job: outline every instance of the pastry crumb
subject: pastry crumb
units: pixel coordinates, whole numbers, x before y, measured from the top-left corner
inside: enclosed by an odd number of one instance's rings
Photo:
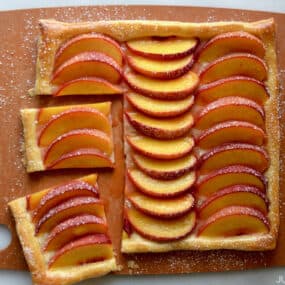
[[[139,267],[137,263],[133,260],[129,260],[127,264],[128,268],[131,269],[138,269]]]

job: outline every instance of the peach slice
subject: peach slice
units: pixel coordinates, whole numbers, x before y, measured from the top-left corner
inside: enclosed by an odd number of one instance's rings
[[[40,234],[42,233],[51,231],[54,227],[65,220],[78,215],[87,214],[94,215],[105,219],[104,205],[102,201],[97,198],[90,196],[77,196],[79,197],[74,197],[62,202],[45,213],[42,217],[36,224],[35,229],[36,234]]]
[[[230,206],[219,211],[214,214],[207,219],[200,227],[197,235],[201,237],[230,237],[244,235],[263,234],[268,232],[270,227],[268,219],[259,211],[252,208],[239,206]]]
[[[165,198],[173,197],[184,193],[190,190],[194,184],[196,180],[196,174],[194,171],[187,173],[176,179],[172,180],[161,180],[152,178],[141,171],[137,169],[128,170],[128,176],[135,186],[143,193],[152,197]]]
[[[183,215],[188,212],[194,205],[194,197],[190,194],[183,195],[176,198],[167,199],[155,198],[146,196],[139,192],[135,192],[128,196],[128,198],[137,209],[148,215],[160,218],[174,218],[179,217]]]
[[[35,209],[38,205],[41,199],[44,195],[48,193],[49,189],[47,189],[45,190],[31,194],[29,194],[26,198],[27,206],[27,210],[31,211]]]
[[[84,78],[80,78],[69,81],[60,86],[53,95],[55,96],[78,95],[95,95],[100,94],[104,95],[121,94],[123,93],[123,89],[116,85],[112,84],[109,82],[101,78],[95,77],[82,77]]]
[[[63,247],[64,245],[73,240],[88,234],[105,233],[107,232],[107,226],[105,222],[102,218],[97,217],[93,215],[84,214],[79,216],[72,217],[60,223],[52,229],[52,231],[48,234],[47,239],[44,246],[44,251],[52,251],[57,250]]]
[[[53,162],[58,159],[63,155],[69,152],[74,151],[81,148],[94,148],[99,150],[109,155],[112,153],[112,143],[109,136],[105,134],[105,133],[95,129],[80,129],[78,130],[73,130],[62,135],[56,138],[48,147],[44,156],[44,164],[49,165]]]
[[[225,121],[232,120],[236,120],[245,121],[256,125],[263,128],[264,126],[265,116],[264,109],[260,105],[253,101],[242,97],[234,96],[224,97],[210,103],[204,107],[195,119],[195,128],[200,129],[205,129],[211,127],[215,124]]]
[[[54,107],[40,108],[37,117],[37,121],[39,125],[41,125],[45,124],[53,117],[65,111],[78,108],[81,109],[83,105],[69,105],[65,106],[60,106]],[[85,104],[84,103],[84,107],[91,108],[93,108],[97,110],[106,116],[110,115],[111,107],[111,102],[99,102],[101,103]]]
[[[126,43],[127,48],[134,53],[147,58],[158,59],[162,60],[169,59],[175,59],[179,58],[184,57],[194,52],[199,42],[198,38],[189,38],[167,37],[149,37],[147,38],[131,40]]]
[[[27,195],[26,199],[27,203],[27,210],[30,211],[34,210],[39,204],[42,197],[48,193],[51,189],[50,187],[49,189],[43,190],[42,191]],[[97,178],[97,174],[90,174],[90,175],[82,177],[75,181],[82,181],[87,183],[91,185],[92,186],[96,187]]]
[[[199,53],[198,60],[201,62],[209,62],[214,60],[219,57],[223,56],[230,53],[240,52],[244,52],[253,54],[261,58],[263,58],[265,54],[265,47],[263,43],[260,39],[253,35],[246,32],[240,31],[234,31],[236,32],[231,32],[220,34],[214,37],[205,44]]]
[[[194,63],[193,54],[191,54],[185,57],[172,60],[157,60],[129,53],[127,56],[128,63],[132,69],[139,73],[152,78],[167,79],[171,79],[179,77],[189,71]]]
[[[179,158],[187,154],[193,149],[194,145],[194,141],[192,137],[184,137],[176,139],[170,140],[159,140],[144,136],[136,136],[130,137],[130,135],[127,139],[128,143],[138,152],[148,157],[160,159],[165,159],[167,160],[172,159]]]
[[[90,33],[88,34],[81,34],[70,39],[63,43],[57,51],[55,56],[55,60],[54,67],[56,68],[64,62],[68,60],[78,54],[84,52],[98,52],[103,53],[110,57],[117,62],[117,64],[121,66],[123,62],[123,54],[119,44],[111,38],[102,34]]]
[[[126,210],[128,219],[133,229],[142,236],[148,239],[162,242],[173,241],[181,239],[189,235],[195,226],[196,222],[196,215],[194,211],[191,211],[181,217],[173,219],[166,219],[156,218],[148,216],[141,212],[133,208]]]
[[[104,79],[110,82],[115,84],[119,82],[121,78],[122,71],[120,66],[110,57],[102,53],[94,52],[83,52],[66,61],[55,70],[52,76],[51,83],[56,85],[60,85],[69,81],[83,77],[99,77]]]
[[[197,145],[202,148],[207,149],[226,143],[236,142],[253,144],[256,145],[263,145],[266,139],[265,132],[260,128],[253,124],[247,122],[239,121],[227,121],[215,125],[212,127],[202,132],[196,141]]]
[[[184,99],[172,101],[162,100],[147,97],[137,93],[126,93],[126,97],[129,103],[135,108],[145,114],[155,117],[172,117],[180,115],[190,109],[194,102],[194,96],[189,96]]]
[[[252,100],[256,102],[262,106],[269,97],[269,94],[263,82],[257,80],[253,78],[242,76],[233,76],[231,77],[225,78],[212,82],[208,84],[201,85],[197,91],[196,98],[198,103],[208,103],[220,98],[230,96],[235,96],[244,97]]]
[[[208,218],[216,212],[230,206],[244,206],[256,209],[265,214],[266,216],[267,210],[267,206],[269,202],[265,194],[257,188],[252,186],[242,185],[234,185],[221,190],[217,192],[212,195],[201,204],[198,209],[199,213],[199,218],[204,219]]]
[[[154,138],[165,139],[174,139],[180,137],[184,135],[192,128],[194,121],[193,117],[191,112],[188,112],[175,118],[163,119],[152,118],[139,113],[133,112],[126,112],[125,114],[128,120],[135,129],[143,134]]]
[[[52,188],[42,197],[37,207],[33,212],[32,216],[34,222],[38,222],[41,217],[48,211],[52,208],[66,200],[73,197],[80,196],[90,196],[98,198],[99,194],[97,188],[83,181],[76,181],[75,181]]]
[[[91,234],[70,242],[56,252],[50,260],[47,266],[51,269],[56,269],[59,267],[64,267],[80,265],[90,263],[97,262],[111,258],[113,255],[113,251],[111,242],[109,238],[104,234]]]
[[[167,80],[150,78],[131,71],[127,71],[124,73],[124,77],[127,83],[135,92],[140,93],[147,96],[159,99],[173,100],[182,99],[189,95],[195,90],[198,85],[199,81],[199,77],[195,72],[189,71],[182,76],[178,78]]]
[[[169,180],[174,179],[179,177],[188,172],[195,167],[197,160],[196,156],[191,154],[185,156],[181,158],[169,160],[166,161],[147,157],[139,154],[134,154],[133,159],[138,168],[144,172],[148,175],[153,178]]]
[[[236,53],[221,57],[208,64],[200,73],[200,83],[205,84],[227,77],[239,75],[250,77],[254,78],[260,81],[266,80],[267,76],[267,67],[264,61],[258,57],[250,54],[242,53]]]
[[[235,143],[227,144],[216,147],[203,154],[199,160],[199,164],[200,166],[199,171],[202,173],[208,172],[217,169],[227,166],[237,164],[245,165],[253,168],[261,172],[263,172],[268,168],[269,164],[269,158],[267,152],[262,148],[258,146],[249,144]]]
[[[99,111],[95,109],[86,107],[70,109],[52,117],[44,127],[40,133],[38,140],[39,146],[47,146],[53,142],[56,138],[72,130],[77,129],[86,129],[88,128],[93,129],[97,129],[106,133],[109,135],[111,132],[111,126],[109,121],[107,117]]]
[[[196,184],[196,191],[197,195],[208,196],[224,188],[238,184],[244,184],[256,187],[263,191],[267,188],[267,182],[265,177],[258,171],[252,168],[246,166],[240,165],[234,165],[232,166],[227,166],[218,170],[214,170],[209,173],[198,180]]]
[[[112,160],[99,150],[85,148],[87,149],[81,148],[83,149],[78,149],[74,151],[69,152],[63,155],[58,159],[48,166],[47,169],[52,169],[73,168],[102,168],[106,167],[113,168],[114,166]]]

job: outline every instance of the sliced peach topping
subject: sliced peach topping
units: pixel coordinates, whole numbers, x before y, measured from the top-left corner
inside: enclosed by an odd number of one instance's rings
[[[173,241],[181,239],[185,237],[190,234],[194,227],[196,222],[196,215],[194,211],[192,211],[178,218],[165,220],[148,216],[138,210],[131,208],[126,211],[128,219],[133,229],[142,236],[148,239],[156,241]]]

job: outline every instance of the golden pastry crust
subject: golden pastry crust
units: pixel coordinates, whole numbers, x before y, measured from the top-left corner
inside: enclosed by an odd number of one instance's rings
[[[36,128],[37,130],[37,118],[39,109],[32,108],[30,109],[21,109],[21,115],[24,133],[24,139],[25,157],[24,161],[26,168],[27,172],[29,173],[37,171],[42,171],[46,169],[45,165],[44,165],[40,147],[38,146]],[[88,104],[88,108],[92,106],[96,109],[96,103],[94,104]],[[109,120],[111,126],[111,113],[108,114]],[[70,105],[70,107],[76,106],[76,107],[80,106],[84,107],[84,105]],[[112,153],[111,160],[114,161],[114,156]],[[113,141],[112,134],[111,135],[111,141]]]
[[[181,31],[176,31],[175,35],[184,36],[187,28],[189,36],[198,36],[205,39],[212,37],[220,33],[239,30],[249,32],[259,37],[265,45],[266,50],[265,59],[268,69],[268,78],[265,83],[270,96],[264,105],[266,116],[266,131],[268,140],[266,146],[270,159],[270,166],[265,174],[268,181],[267,196],[270,202],[269,206],[268,217],[270,224],[270,231],[266,234],[261,234],[222,238],[210,238],[198,237],[191,235],[181,240],[173,242],[157,242],[146,239],[136,233],[132,233],[129,237],[124,232],[122,242],[122,252],[126,253],[141,252],[162,252],[176,250],[201,250],[230,249],[250,251],[255,251],[270,250],[275,248],[277,243],[279,223],[279,136],[278,109],[278,77],[276,53],[275,38],[275,25],[272,19],[252,23],[230,22],[191,24],[187,27],[181,24]],[[201,25],[201,30],[199,30],[197,25]]]
[[[48,270],[45,258],[41,251],[40,244],[38,240],[33,233],[35,232],[33,222],[32,224],[30,215],[26,209],[27,205],[26,198],[24,197],[13,201],[8,204],[11,211],[15,219],[16,224],[16,228],[28,266],[32,275],[33,283],[39,285],[51,285],[58,284],[65,285],[74,283],[89,278],[101,276],[109,273],[109,272],[117,270],[116,261],[114,257],[108,260],[77,266],[73,266],[65,268],[61,268],[56,270]]]
[[[95,32],[102,33],[111,37],[120,42],[122,42],[136,38],[150,36],[165,36],[198,37],[202,39],[206,39],[221,33],[242,30],[253,34],[263,38],[273,33],[274,29],[273,19],[259,21],[251,23],[243,22],[224,22],[202,23],[189,23],[170,21],[149,21],[141,20],[103,21],[93,22],[67,23],[61,22],[51,19],[40,20],[40,30],[41,32],[38,44],[38,54],[36,66],[36,79],[35,86],[30,92],[31,95],[49,95],[53,93],[54,87],[50,82],[54,64],[54,58],[57,50],[62,43],[78,34]]]

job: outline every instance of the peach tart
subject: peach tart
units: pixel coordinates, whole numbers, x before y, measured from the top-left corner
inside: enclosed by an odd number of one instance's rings
[[[276,246],[279,222],[278,184],[279,158],[279,131],[277,111],[277,73],[274,20],[268,19],[255,22],[218,22],[196,23],[161,21],[111,21],[79,23],[64,23],[53,20],[40,20],[41,31],[35,88],[31,91],[33,95],[115,94],[123,93],[124,111],[122,115],[125,165],[124,221],[121,248],[122,253],[161,252],[177,250],[206,250],[229,249],[252,251],[272,250]],[[112,159],[112,124],[105,103],[89,106],[48,108],[22,111],[26,146],[28,171],[73,167],[114,167]],[[35,210],[32,218],[38,234],[50,227],[50,221],[43,218],[43,213],[49,210],[44,208]],[[59,245],[56,236],[60,229],[55,227],[44,248],[62,250],[66,247]],[[51,266],[57,266],[64,262],[53,257],[50,262]],[[105,226],[94,220],[97,231],[103,231]],[[89,220],[92,213],[87,213],[84,219]],[[89,237],[77,243],[90,242]],[[100,236],[101,243],[107,242]],[[77,245],[69,245],[68,250]]]
[[[111,102],[103,102],[101,103],[79,105],[73,105],[35,109],[25,109],[21,110],[22,120],[24,128],[24,133],[26,156],[26,166],[28,172],[39,171],[49,169],[72,168],[88,168],[113,167],[113,149],[111,121]]]
[[[97,174],[93,174],[88,176],[82,177],[15,200],[9,203],[10,209],[15,219],[17,232],[30,270],[34,284],[69,284],[77,282],[83,279],[104,275],[117,269],[116,261],[114,256],[112,243],[108,231],[108,223],[106,219],[104,202],[100,197],[100,193],[97,182]]]

